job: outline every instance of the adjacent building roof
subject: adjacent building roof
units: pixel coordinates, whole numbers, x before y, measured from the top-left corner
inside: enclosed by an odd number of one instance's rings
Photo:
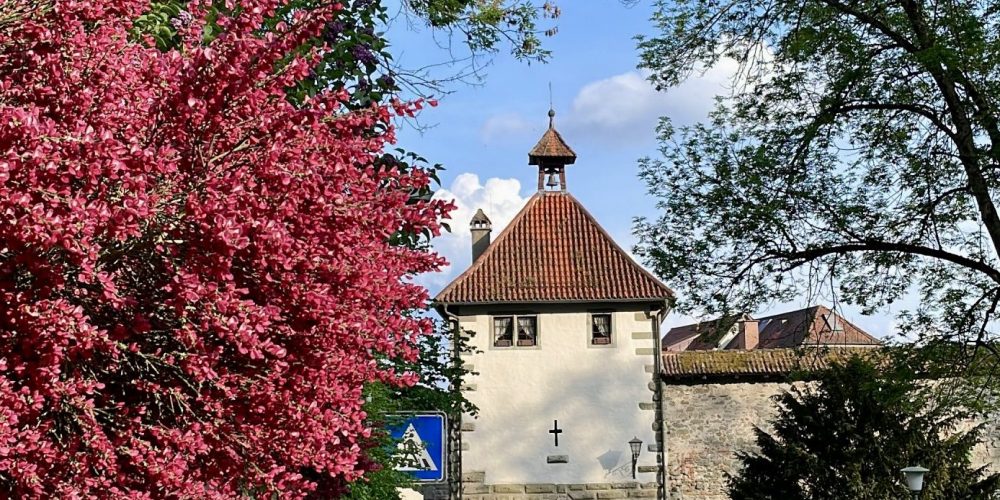
[[[782,349],[745,350],[688,351],[663,353],[663,363],[661,375],[665,381],[679,382],[717,378],[758,378],[783,377],[796,372],[809,372],[823,369],[838,361],[846,361],[851,355],[871,355],[876,351],[868,349],[844,348],[809,349]]]
[[[534,195],[506,228],[472,266],[435,297],[436,302],[456,304],[498,303],[635,301],[658,301],[673,297],[673,292],[630,258],[574,197],[564,192],[539,192]]]
[[[879,346],[881,342],[837,313],[822,305],[817,305],[806,308],[765,317],[757,319],[759,335],[758,349],[787,348],[805,346]],[[677,351],[684,350],[710,350],[719,348],[717,340],[726,336],[719,329],[729,329],[738,319],[730,317],[728,321],[714,320],[672,328],[664,337],[663,343],[664,349]],[[731,341],[723,349],[733,349],[735,345]],[[753,320],[748,315],[743,318]]]
[[[841,315],[822,305],[818,305],[808,308],[775,315],[759,319],[760,342],[759,346],[763,348],[774,348],[817,345],[830,345],[873,346],[882,345],[879,340],[845,319]]]
[[[669,330],[663,338],[663,350],[679,351],[692,350],[709,350],[716,349],[720,340],[724,338],[730,330],[741,317],[737,315],[723,318],[675,327]]]

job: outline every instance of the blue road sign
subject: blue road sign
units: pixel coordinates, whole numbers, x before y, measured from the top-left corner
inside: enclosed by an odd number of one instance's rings
[[[389,429],[392,438],[397,442],[396,456],[400,462],[395,469],[410,473],[415,480],[422,482],[440,482],[445,480],[447,467],[446,460],[447,455],[446,438],[446,417],[442,414],[416,414],[405,416],[403,423]]]

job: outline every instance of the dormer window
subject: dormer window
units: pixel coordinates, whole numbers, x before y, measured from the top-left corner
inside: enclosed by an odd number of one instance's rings
[[[596,313],[591,315],[591,345],[610,345],[612,341],[612,315],[609,313]]]
[[[495,347],[530,347],[537,346],[537,338],[538,334],[537,325],[537,316],[533,315],[511,315],[507,316],[493,316],[494,344]]]

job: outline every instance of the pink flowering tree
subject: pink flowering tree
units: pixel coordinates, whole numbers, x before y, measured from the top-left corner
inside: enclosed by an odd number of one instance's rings
[[[367,382],[413,383],[413,374],[393,372],[380,359],[414,359],[414,344],[431,326],[409,313],[424,306],[428,294],[407,278],[437,268],[443,260],[419,246],[395,244],[401,234],[435,234],[448,205],[411,196],[429,186],[428,172],[382,159],[382,148],[393,139],[391,116],[414,113],[419,103],[345,111],[345,92],[323,91],[294,107],[285,94],[323,54],[315,42],[339,4],[294,13],[264,33],[259,27],[284,3],[278,0],[192,1],[178,30],[179,46],[166,51],[130,35],[134,20],[149,6],[148,0],[4,0],[0,2],[0,437],[0,497],[231,498],[238,495],[336,497],[343,485],[367,472],[363,446],[369,437],[361,390]],[[220,31],[210,41],[204,35],[208,20]]]

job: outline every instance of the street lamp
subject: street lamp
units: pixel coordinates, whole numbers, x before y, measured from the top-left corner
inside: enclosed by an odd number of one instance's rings
[[[637,461],[639,456],[641,452],[642,441],[636,437],[629,441],[629,445],[631,449],[632,457],[632,476],[634,480],[636,477],[636,471]]]
[[[901,471],[904,475],[904,479],[907,487],[915,500],[919,499],[923,487],[924,475],[930,470],[919,466],[911,466],[901,469]]]

